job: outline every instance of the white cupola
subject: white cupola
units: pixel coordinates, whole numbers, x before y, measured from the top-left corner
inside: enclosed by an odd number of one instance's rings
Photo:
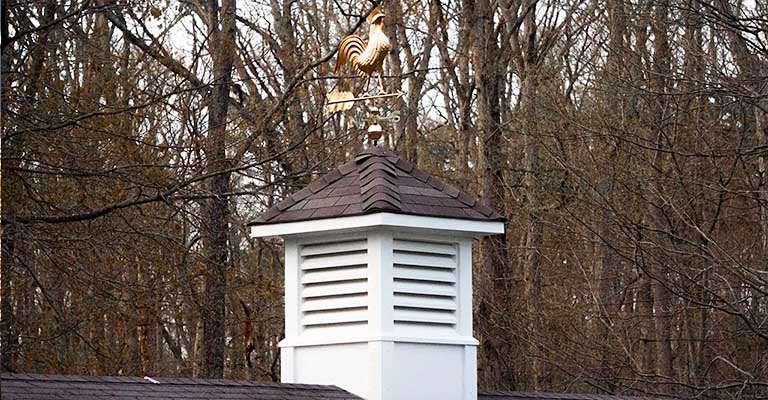
[[[476,237],[504,232],[503,219],[492,210],[478,203],[476,199],[427,175],[390,152],[374,148],[365,151],[261,215],[252,225],[252,237],[282,237],[285,245],[285,338],[281,343],[281,379],[283,383],[302,383],[336,385],[369,400],[448,399],[476,400],[477,396],[476,340],[472,333],[472,240]]]

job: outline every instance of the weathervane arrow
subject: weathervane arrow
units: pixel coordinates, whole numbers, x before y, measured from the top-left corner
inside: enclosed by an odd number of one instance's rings
[[[327,105],[340,104],[340,103],[353,102],[375,99],[393,98],[395,97],[399,98],[405,95],[405,92],[399,91],[395,93],[389,93],[363,96],[359,97],[345,98],[330,100],[326,103]]]

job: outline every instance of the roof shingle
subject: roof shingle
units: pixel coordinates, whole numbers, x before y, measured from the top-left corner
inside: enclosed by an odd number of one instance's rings
[[[504,221],[502,217],[493,210],[483,205],[474,197],[419,170],[411,163],[401,159],[394,154],[379,148],[372,148],[357,155],[353,160],[342,165],[287,198],[258,217],[251,225],[263,225],[326,218],[331,218],[383,212],[423,216],[456,218],[487,221]]]
[[[158,383],[136,377],[105,377],[25,374],[0,374],[0,400],[39,400],[46,399],[69,400],[91,399],[96,400],[111,400],[157,398],[173,400],[230,399],[272,400],[276,399],[295,400],[317,400],[326,399],[349,400],[362,400],[361,398],[334,386],[299,384],[288,384],[252,381],[170,378],[154,378]]]

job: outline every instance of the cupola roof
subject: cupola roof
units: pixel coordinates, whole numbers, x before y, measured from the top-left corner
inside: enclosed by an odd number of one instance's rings
[[[360,153],[352,160],[338,167],[287,198],[259,216],[249,225],[264,225],[370,214],[383,212],[398,214],[486,221],[505,221],[502,216],[482,204],[474,197],[419,170],[411,163],[386,150],[375,147]]]

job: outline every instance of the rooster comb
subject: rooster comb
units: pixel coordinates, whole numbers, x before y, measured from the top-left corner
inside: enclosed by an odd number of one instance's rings
[[[371,23],[378,19],[380,16],[382,19],[385,15],[381,10],[379,7],[375,7],[370,13],[368,17],[368,21]]]

